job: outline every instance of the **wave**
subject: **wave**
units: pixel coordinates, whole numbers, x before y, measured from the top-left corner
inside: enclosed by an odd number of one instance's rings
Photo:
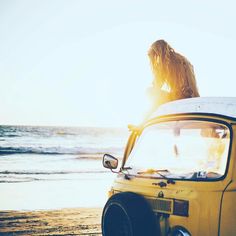
[[[100,174],[109,173],[109,171],[107,170],[81,170],[77,171],[28,171],[0,171],[0,183],[17,183],[41,181],[54,181],[69,180],[73,180],[79,176],[79,175],[84,174]],[[75,176],[71,175],[75,174]],[[61,177],[58,176],[61,175]],[[77,173],[77,177],[76,176]]]
[[[98,173],[106,173],[110,171],[103,169],[105,170],[87,170],[69,171],[0,171],[0,175],[58,175],[75,174],[81,174]]]
[[[83,135],[95,136],[100,137],[105,135],[106,137],[107,135],[112,136],[123,135],[127,133],[127,130],[123,128],[114,128],[92,127],[61,127],[51,126],[53,127],[47,126],[8,126],[0,125],[0,137],[8,137],[12,138],[17,137],[22,137],[27,136],[25,137],[34,136],[46,137],[61,136],[85,136]]]
[[[50,155],[70,155],[89,154],[103,154],[107,152],[110,153],[114,153],[121,152],[123,148],[113,147],[95,148],[71,148],[55,147],[51,147],[47,148],[43,147],[34,147],[36,148],[30,147],[0,147],[0,155],[22,154],[31,154]]]
[[[8,147],[0,147],[0,155],[4,155],[17,154],[53,154],[51,155],[56,154],[66,154],[68,153],[64,153],[53,151],[48,151],[44,149],[44,150],[30,148],[18,147],[20,148]]]
[[[0,138],[4,138],[5,141],[5,138],[15,138],[22,137],[20,135],[10,134],[3,134],[5,135],[0,134]]]

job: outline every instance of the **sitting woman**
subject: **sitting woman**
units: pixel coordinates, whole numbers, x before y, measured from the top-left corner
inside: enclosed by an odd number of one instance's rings
[[[148,54],[154,77],[152,87],[148,89],[149,96],[151,97],[152,103],[152,107],[150,111],[148,117],[154,111],[161,105],[168,102],[180,99],[196,97],[200,97],[198,90],[195,78],[193,66],[190,63],[185,57],[176,52],[172,49],[168,43],[163,40],[158,40],[152,44],[148,52]]]

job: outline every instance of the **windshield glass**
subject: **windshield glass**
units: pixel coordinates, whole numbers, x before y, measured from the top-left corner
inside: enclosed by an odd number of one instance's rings
[[[144,129],[142,134],[131,152],[126,164],[125,167],[130,167],[129,173],[135,175],[148,176],[160,178],[167,177],[167,178],[184,179],[216,179],[222,177],[225,173],[230,140],[230,132],[227,126],[218,123],[203,121],[186,120],[182,121],[173,121],[152,125]]]

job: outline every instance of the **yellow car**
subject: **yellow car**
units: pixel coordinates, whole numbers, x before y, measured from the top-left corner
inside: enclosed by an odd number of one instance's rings
[[[236,165],[235,161],[236,141],[234,137],[236,132],[236,98],[192,98],[171,102],[161,106],[146,123],[139,127],[133,127],[124,154],[122,163],[118,164],[118,159],[108,154],[103,155],[103,166],[118,174],[109,193],[109,198],[103,210],[102,221],[102,230],[103,236],[205,236],[230,236],[236,235]],[[119,171],[114,170],[120,165]]]

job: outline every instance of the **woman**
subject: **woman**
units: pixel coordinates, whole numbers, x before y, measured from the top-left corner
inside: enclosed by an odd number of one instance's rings
[[[169,44],[163,40],[158,40],[152,44],[148,52],[148,54],[150,61],[154,77],[152,87],[148,89],[148,92],[151,97],[152,101],[152,108],[150,114],[154,111],[162,104],[170,101],[187,98],[198,97],[200,96],[198,90],[195,78],[193,66],[190,63],[185,57],[176,52],[171,48]]]

